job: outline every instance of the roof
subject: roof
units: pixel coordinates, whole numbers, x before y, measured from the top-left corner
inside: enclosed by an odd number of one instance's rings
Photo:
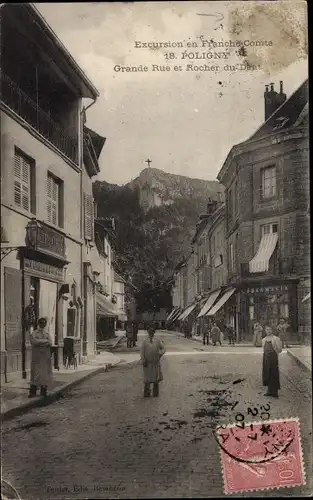
[[[82,97],[96,99],[99,95],[98,91],[68,51],[33,3],[19,3],[17,4],[5,4],[3,7],[11,12],[14,18],[18,20],[28,31],[28,33],[34,37],[38,45],[52,57],[69,80],[79,92]],[[31,31],[29,28],[31,25]]]
[[[288,129],[296,124],[300,116],[307,107],[308,101],[308,78],[302,84],[261,126],[248,140],[254,140],[281,130]]]

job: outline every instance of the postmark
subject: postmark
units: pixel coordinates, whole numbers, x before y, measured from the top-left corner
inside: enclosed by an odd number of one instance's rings
[[[221,462],[224,484],[224,493],[228,494],[252,491],[301,486],[305,484],[305,477],[300,430],[300,423],[298,418],[291,418],[253,422],[242,425],[236,423],[225,426],[218,426],[214,434],[220,448]]]

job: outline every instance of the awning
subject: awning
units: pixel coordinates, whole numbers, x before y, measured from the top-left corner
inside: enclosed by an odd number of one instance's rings
[[[177,308],[177,312],[176,310],[175,312],[171,319],[171,322],[173,322],[177,320],[181,313],[182,312],[180,308]]]
[[[263,235],[257,252],[253,259],[249,263],[249,273],[259,273],[268,271],[269,267],[269,261],[275,249],[278,239],[278,233],[268,233]]]
[[[212,316],[226,303],[228,299],[232,296],[236,289],[234,288],[232,288],[225,292],[225,293],[219,300],[209,311],[206,315],[207,316]]]
[[[213,305],[219,294],[221,290],[222,289],[218,289],[218,290],[214,292],[210,295],[208,299],[202,308],[198,316],[198,318],[204,316],[209,310]]]
[[[168,316],[166,320],[167,321],[169,321],[179,309],[178,307],[174,307]]]
[[[118,316],[118,312],[115,308],[113,304],[108,300],[102,294],[98,292],[96,295],[96,311],[97,315],[102,316],[112,317],[116,317]]]
[[[193,304],[193,305],[188,306],[180,317],[180,321],[181,319],[182,321],[186,319],[195,308],[197,304]]]
[[[310,299],[311,295],[311,292],[309,292],[303,299],[301,302],[303,303]]]

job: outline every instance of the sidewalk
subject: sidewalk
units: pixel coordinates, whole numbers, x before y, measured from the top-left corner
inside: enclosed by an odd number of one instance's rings
[[[78,365],[77,369],[71,368],[66,369],[62,367],[59,371],[53,369],[53,384],[48,393],[47,397],[43,398],[39,396],[32,398],[28,398],[29,384],[29,380],[27,379],[2,384],[1,391],[1,420],[6,420],[26,412],[35,407],[48,405],[57,399],[63,392],[87,379],[120,363],[122,360],[117,356],[108,352],[102,352],[90,360],[85,364]]]
[[[312,372],[312,368],[311,347],[309,346],[301,346],[298,345],[287,348],[288,355],[292,357],[301,368],[310,373]],[[188,340],[196,341],[202,343],[203,341],[201,336],[193,336]],[[184,334],[180,332],[167,330],[169,334],[175,334],[179,337],[184,337]],[[240,347],[252,347],[252,343],[241,343],[234,345]],[[224,341],[223,345],[227,345],[227,342]]]
[[[310,373],[312,372],[312,368],[311,347],[309,346],[298,346],[300,347],[296,347],[288,348],[287,350],[288,354],[296,361],[298,365],[306,371]]]

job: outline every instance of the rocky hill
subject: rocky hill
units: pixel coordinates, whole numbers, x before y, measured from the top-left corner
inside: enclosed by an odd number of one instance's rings
[[[174,204],[175,200],[187,198],[195,198],[207,199],[210,197],[215,200],[218,192],[222,197],[222,187],[218,181],[209,181],[168,173],[156,168],[145,168],[136,179],[126,185],[133,190],[138,189],[140,205],[146,210],[157,206]]]
[[[131,278],[133,283],[139,290],[137,300],[142,311],[149,310],[156,304],[157,309],[171,306],[168,290],[164,290],[163,284],[172,273],[176,265],[190,251],[190,244],[199,215],[205,212],[209,198],[217,200],[223,197],[223,189],[217,181],[206,181],[170,174],[157,169],[147,168],[141,172],[138,178],[123,186],[114,185],[98,181],[94,183],[94,194],[98,207],[98,217],[114,217],[116,224],[116,232],[111,236],[115,251],[117,270],[127,278]]]

